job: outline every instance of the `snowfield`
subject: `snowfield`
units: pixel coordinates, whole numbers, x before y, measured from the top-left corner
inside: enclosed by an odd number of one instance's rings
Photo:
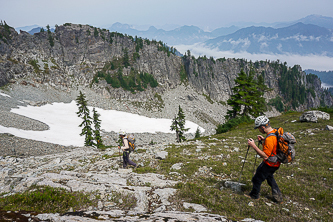
[[[79,126],[83,120],[76,115],[78,108],[76,102],[72,101],[71,103],[58,103],[48,104],[40,107],[32,106],[19,106],[19,108],[12,109],[11,112],[42,122],[49,126],[49,130],[41,131],[24,130],[15,128],[0,126],[0,133],[8,133],[23,138],[46,142],[68,146],[84,146],[84,136],[80,136],[81,130]],[[150,118],[134,114],[113,110],[104,110],[99,108],[95,108],[100,115],[101,125],[101,130],[118,132],[123,129],[126,133],[154,133],[158,132],[167,133],[175,133],[170,130],[172,119],[164,119]],[[187,121],[185,127],[189,129],[188,133],[195,133],[198,127],[202,133],[205,130],[193,122]],[[90,116],[92,117],[92,111],[93,107],[89,107],[90,111]],[[1,93],[0,96],[8,96],[5,94]]]

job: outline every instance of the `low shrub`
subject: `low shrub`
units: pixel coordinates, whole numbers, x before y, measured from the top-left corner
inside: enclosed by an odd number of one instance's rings
[[[250,117],[246,116],[241,116],[243,117],[238,117],[231,119],[229,119],[226,123],[222,124],[219,124],[216,129],[216,134],[224,133],[227,132],[233,128],[243,123],[252,123],[253,121]]]

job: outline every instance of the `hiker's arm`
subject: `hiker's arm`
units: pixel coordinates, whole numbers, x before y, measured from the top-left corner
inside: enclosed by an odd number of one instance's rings
[[[253,139],[248,139],[248,145],[250,146],[256,151],[259,156],[265,160],[268,158],[266,154],[261,150],[257,147]]]
[[[127,149],[129,149],[128,139],[127,141],[127,139],[123,139],[123,145],[125,145],[120,148],[123,150],[123,151]]]

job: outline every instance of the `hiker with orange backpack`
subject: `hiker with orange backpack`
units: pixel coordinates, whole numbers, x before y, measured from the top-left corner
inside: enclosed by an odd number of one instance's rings
[[[266,134],[266,139],[261,135],[257,136],[259,141],[262,142],[263,148],[262,150],[259,149],[252,138],[248,139],[248,146],[252,147],[263,160],[263,161],[258,167],[255,174],[252,179],[253,186],[251,192],[245,196],[249,197],[253,199],[258,199],[260,191],[261,184],[266,180],[269,185],[272,189],[272,200],[281,204],[282,200],[282,195],[280,190],[274,178],[274,173],[279,169],[281,162],[273,157],[277,154],[277,150],[278,142],[276,136],[272,136],[277,130],[272,128],[270,124],[269,119],[265,116],[260,116],[255,119],[255,125],[254,129],[259,129],[260,133]]]
[[[128,139],[125,132],[120,130],[119,135],[122,140],[123,144],[123,146],[118,145],[118,149],[121,149],[123,152],[123,168],[126,169],[127,169],[128,165],[133,165],[135,170],[137,166],[137,164],[130,160],[129,157],[131,150],[130,148]]]

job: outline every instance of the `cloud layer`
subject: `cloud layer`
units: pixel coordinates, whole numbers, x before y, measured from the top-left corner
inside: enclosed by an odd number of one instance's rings
[[[282,62],[287,62],[288,66],[300,65],[304,71],[306,69],[311,69],[321,71],[328,71],[333,70],[333,59],[332,57],[316,55],[310,55],[304,56],[292,54],[252,54],[247,52],[243,52],[235,53],[231,51],[220,51],[217,49],[211,49],[207,48],[200,44],[195,44],[193,45],[178,45],[174,46],[177,50],[184,54],[188,50],[190,50],[192,55],[196,57],[205,55],[208,57],[212,56],[217,59],[218,58],[240,58],[254,61],[267,60],[275,61],[278,59]]]

